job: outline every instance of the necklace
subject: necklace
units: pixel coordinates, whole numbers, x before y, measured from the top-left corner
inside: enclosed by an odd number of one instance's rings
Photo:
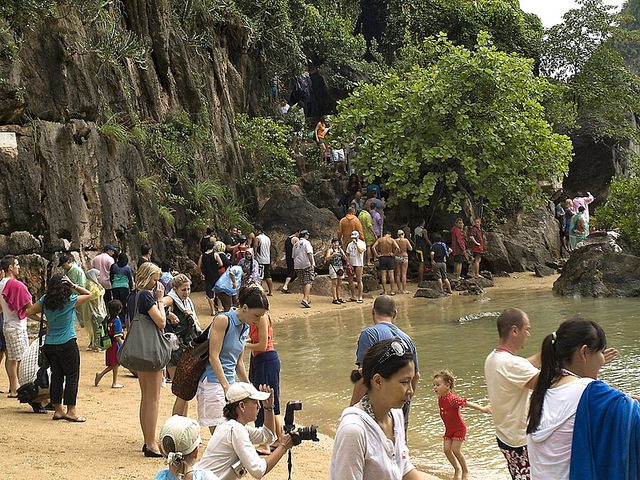
[[[514,353],[508,349],[506,348],[500,347],[496,347],[495,350],[497,352],[506,352],[512,354],[510,355],[514,355]]]
[[[561,368],[561,372],[562,376],[573,376],[579,379],[584,378],[567,369],[563,368]]]

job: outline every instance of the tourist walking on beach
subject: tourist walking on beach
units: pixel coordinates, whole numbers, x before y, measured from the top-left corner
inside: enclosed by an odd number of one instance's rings
[[[104,288],[104,298],[105,306],[112,298],[112,286],[110,276],[110,268],[114,263],[114,259],[113,257],[116,251],[116,247],[109,244],[104,246],[101,253],[92,259],[91,265],[93,269],[97,269],[99,272],[100,285]]]
[[[223,410],[225,403],[225,395],[235,381],[236,375],[241,382],[249,382],[243,360],[243,352],[245,341],[249,332],[249,325],[258,322],[269,308],[268,299],[260,287],[246,287],[239,290],[239,307],[231,309],[227,312],[214,317],[209,333],[209,358],[197,389],[198,414],[200,425],[209,427],[212,433],[217,426],[224,421]]]
[[[20,269],[19,261],[15,256],[7,255],[0,260],[0,267],[4,276],[0,282],[0,304],[3,315],[3,332],[6,344],[7,357],[5,361],[5,367],[9,381],[8,398],[17,398],[18,380],[18,369],[20,360],[29,346],[27,327],[27,310],[32,304],[32,298],[25,284],[18,280]]]
[[[313,247],[309,241],[309,233],[306,229],[300,232],[300,239],[293,247],[294,266],[298,277],[302,285],[303,293],[301,304],[303,308],[311,308],[310,295],[311,288],[315,275],[315,263]]]
[[[424,265],[427,260],[429,250],[431,247],[431,242],[429,238],[428,233],[425,227],[425,220],[421,218],[419,225],[414,229],[415,251],[418,264],[418,285],[423,281],[424,273]]]
[[[466,262],[466,244],[464,234],[464,223],[462,218],[458,217],[455,222],[454,226],[450,229],[451,235],[451,246],[454,263],[454,277],[457,281],[461,276],[462,266],[463,262]]]
[[[396,241],[391,237],[391,233],[387,231],[384,236],[376,240],[372,248],[372,251],[376,259],[378,259],[378,269],[380,273],[382,284],[382,294],[387,294],[387,278],[389,281],[389,295],[396,295],[393,291],[394,283],[395,253],[399,252],[399,247]]]
[[[347,258],[345,251],[341,247],[339,239],[335,238],[332,241],[331,246],[325,251],[325,261],[328,266],[329,274],[332,284],[332,304],[338,304],[347,303],[341,299],[341,291],[342,281],[344,277]]]
[[[358,237],[366,243],[366,253],[364,261],[365,261],[366,265],[371,265],[373,256],[371,249],[376,240],[376,236],[373,227],[373,220],[371,215],[369,211],[364,207],[359,214],[358,217],[361,223],[363,229],[364,237],[361,235]]]
[[[216,297],[221,301],[224,311],[230,310],[232,306],[237,305],[237,297],[242,285],[243,270],[241,266],[236,265],[228,267],[216,282],[214,289]]]
[[[461,408],[466,406],[484,413],[491,413],[490,406],[481,406],[453,393],[454,383],[453,374],[448,370],[440,370],[433,375],[433,383],[434,391],[438,397],[438,404],[441,418],[445,426],[445,433],[443,437],[443,450],[448,460],[454,468],[454,479],[467,480],[469,472],[465,458],[461,451],[462,443],[466,438],[467,427],[461,414]]]
[[[87,281],[85,285],[86,289],[91,293],[91,299],[87,306],[88,314],[87,323],[88,329],[92,339],[88,350],[96,352],[101,352],[100,343],[99,327],[107,314],[104,298],[105,291],[100,283],[100,274],[99,270],[91,268],[86,273]]]
[[[112,288],[112,295],[113,299],[121,301],[123,312],[121,320],[123,328],[128,328],[128,320],[126,316],[127,308],[127,300],[130,293],[134,288],[133,274],[130,266],[128,257],[124,252],[120,252],[115,263],[111,265],[109,274]]]
[[[94,385],[97,387],[104,375],[111,371],[112,373],[112,388],[123,388],[123,385],[117,382],[119,369],[119,365],[117,357],[117,353],[123,342],[124,336],[121,319],[119,317],[123,310],[123,304],[118,300],[111,300],[107,305],[108,316],[103,321],[106,332],[111,341],[111,346],[105,350],[105,369],[95,374]]]
[[[198,267],[204,279],[205,294],[209,305],[212,317],[215,314],[215,286],[222,273],[226,270],[230,263],[225,254],[214,251],[214,244],[210,242],[205,245],[205,250],[200,256],[198,262]]]
[[[566,251],[571,253],[570,244],[570,231],[571,221],[576,212],[573,208],[573,203],[571,199],[566,199],[564,206],[564,234],[563,243]]]
[[[398,230],[396,242],[398,246],[398,250],[395,256],[395,269],[394,274],[397,293],[402,293],[406,294],[411,293],[406,289],[407,279],[407,275],[409,255],[408,252],[412,250],[411,242],[405,237],[405,232],[402,230]]]
[[[330,480],[354,480],[387,479],[417,480],[423,477],[412,465],[406,443],[406,433],[403,427],[405,419],[401,410],[414,394],[413,381],[415,376],[414,355],[402,339],[392,338],[374,344],[362,358],[362,370],[354,370],[351,378],[361,384],[364,394],[357,403],[343,411],[334,441],[330,471]]]
[[[138,314],[147,316],[159,330],[164,330],[166,323],[166,316],[163,302],[164,292],[164,286],[159,280],[162,273],[160,267],[151,262],[145,262],[139,267],[135,277],[135,290],[131,293],[128,300],[129,318],[133,320]],[[157,371],[136,371],[141,392],[140,407],[139,413],[140,423],[144,439],[143,450],[145,457],[162,457],[156,436],[156,430],[159,407],[160,392],[164,376],[163,368]]]
[[[363,280],[362,280],[364,265],[364,257],[367,247],[364,241],[360,239],[358,231],[354,231],[351,235],[351,241],[347,247],[346,252],[348,256],[348,263],[351,268],[351,271],[349,275],[349,282],[350,296],[349,301],[355,301],[358,303],[363,303]]]
[[[238,264],[239,267],[241,267],[243,272],[242,277],[242,286],[256,285],[261,286],[262,280],[260,273],[260,267],[258,263],[254,258],[252,250],[247,250],[244,255],[244,257]]]
[[[198,448],[202,442],[200,432],[200,425],[194,420],[178,415],[172,415],[165,423],[161,429],[159,437],[161,450],[169,468],[161,470],[155,475],[154,480],[219,480],[211,471],[194,467],[198,457]]]
[[[289,293],[289,284],[292,280],[296,278],[296,272],[294,266],[293,251],[293,247],[299,240],[299,229],[295,229],[287,238],[284,243],[285,255],[285,259],[287,267],[287,276],[283,285],[280,290],[284,293]]]
[[[429,252],[429,256],[432,267],[432,271],[437,278],[437,286],[438,290],[443,291],[449,294],[453,293],[447,274],[447,266],[446,262],[448,257],[451,252],[451,249],[447,247],[446,243],[442,242],[442,237],[440,233],[436,232],[433,237],[434,241]]]
[[[485,251],[484,238],[484,234],[481,228],[481,217],[475,217],[473,226],[470,227],[469,234],[469,238],[471,242],[471,250],[473,257],[472,271],[471,274],[472,278],[478,278],[480,275],[480,265],[482,257]]]
[[[240,478],[231,473],[233,464],[239,460],[242,466],[253,478],[260,479],[270,471],[294,444],[290,435],[282,435],[280,442],[275,450],[265,457],[260,457],[253,444],[271,444],[277,440],[275,421],[273,412],[274,406],[273,390],[262,384],[259,391],[250,383],[238,382],[230,386],[226,394],[227,402],[223,409],[224,419],[212,435],[201,460],[195,467],[210,470],[217,476],[221,478]],[[265,412],[265,422],[263,426],[257,427],[248,425],[256,420],[260,407],[261,401]]]
[[[353,231],[357,231],[362,239],[364,235],[363,227],[359,219],[356,217],[354,208],[349,207],[346,214],[339,222],[337,233],[337,237],[341,243],[344,250],[350,241],[350,236]]]
[[[89,290],[73,283],[65,276],[59,273],[52,276],[48,284],[46,294],[41,297],[38,302],[28,307],[27,313],[31,319],[38,320],[38,315],[44,314],[47,321],[47,332],[42,349],[51,370],[50,389],[50,398],[55,408],[53,420],[66,420],[70,422],[85,422],[85,418],[79,415],[76,408],[80,368],[80,355],[75,333],[76,307],[87,303],[92,299]],[[66,407],[66,412],[63,407],[63,402]]]
[[[617,349],[607,347],[606,332],[595,322],[582,317],[564,321],[555,332],[546,336],[542,343],[540,374],[531,398],[527,431],[527,444],[532,479],[552,479],[557,480],[606,478],[610,479],[635,478],[640,471],[640,459],[636,456],[640,448],[640,407],[636,401],[598,379],[600,368],[617,356]]]
[[[382,295],[375,299],[372,312],[373,325],[364,329],[359,335],[356,352],[356,365],[362,370],[365,355],[372,346],[384,340],[395,338],[401,339],[412,354],[415,374],[411,377],[411,393],[403,406],[405,431],[408,425],[410,405],[410,401],[417,388],[420,378],[420,372],[417,353],[414,342],[409,336],[393,323],[397,316],[396,304],[392,296]],[[361,380],[355,382],[350,405],[357,403],[365,393],[366,386]]]
[[[267,295],[272,297],[273,291],[273,283],[271,275],[271,239],[266,234],[261,226],[256,226],[257,235],[253,243],[254,247],[255,259],[258,263],[260,271],[260,278],[267,284]]]
[[[217,240],[216,236],[213,229],[211,227],[207,227],[204,235],[200,239],[199,244],[200,252],[203,253],[206,251],[209,243],[214,244]]]
[[[191,280],[184,274],[178,274],[173,281],[173,288],[163,299],[163,304],[168,310],[166,314],[167,321],[165,331],[174,333],[178,337],[179,343],[179,348],[173,351],[167,367],[168,372],[171,378],[175,378],[176,368],[179,360],[184,352],[190,344],[202,331],[200,324],[197,317],[195,306],[190,296],[191,290]],[[187,416],[188,412],[188,401],[176,397],[172,413],[175,415]]]
[[[273,328],[270,315],[266,313],[258,322],[250,325],[248,340],[245,344],[245,348],[251,351],[249,374],[250,381],[257,388],[264,384],[273,390],[273,412],[275,420],[275,428],[274,433],[278,434],[282,428],[282,420],[280,416],[280,374],[281,364],[279,356],[273,345]],[[254,423],[257,428],[264,424],[265,410],[261,408]],[[270,455],[270,444],[264,444],[256,448],[261,455]]]
[[[526,313],[516,308],[508,308],[497,318],[497,326],[499,337],[498,346],[487,356],[484,366],[485,378],[495,427],[498,446],[506,459],[509,471],[513,480],[530,480],[529,458],[527,452],[526,427],[529,398],[538,380],[540,360],[540,353],[527,358],[519,357],[516,353],[524,347],[530,334],[530,322]]]

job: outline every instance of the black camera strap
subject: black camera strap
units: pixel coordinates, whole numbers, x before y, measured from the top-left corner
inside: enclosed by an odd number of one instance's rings
[[[288,480],[291,480],[292,478],[292,466],[293,468],[292,461],[292,450],[291,447],[288,451]]]

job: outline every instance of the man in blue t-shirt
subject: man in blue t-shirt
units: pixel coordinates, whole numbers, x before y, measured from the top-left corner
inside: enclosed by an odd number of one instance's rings
[[[420,378],[418,357],[414,343],[411,338],[392,322],[398,316],[394,299],[390,296],[386,295],[380,295],[375,299],[372,311],[372,316],[374,325],[366,328],[361,332],[357,343],[356,356],[356,365],[361,368],[366,351],[375,344],[384,340],[395,338],[401,338],[411,351],[414,358],[415,370],[415,374],[411,382],[414,395]],[[354,384],[354,388],[350,405],[354,405],[360,401],[366,392],[366,388],[361,378],[359,381]],[[408,421],[410,401],[408,401],[403,408],[405,419],[405,431],[408,425]]]

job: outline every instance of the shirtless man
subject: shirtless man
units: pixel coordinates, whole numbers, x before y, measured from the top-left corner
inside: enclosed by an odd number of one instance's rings
[[[389,291],[389,295],[396,295],[393,291],[394,279],[395,255],[400,249],[398,243],[391,237],[391,233],[387,231],[381,238],[377,239],[372,248],[373,254],[375,258],[379,259],[378,268],[381,274],[382,287],[383,291],[382,294],[387,294],[387,276],[389,279],[390,284]]]

